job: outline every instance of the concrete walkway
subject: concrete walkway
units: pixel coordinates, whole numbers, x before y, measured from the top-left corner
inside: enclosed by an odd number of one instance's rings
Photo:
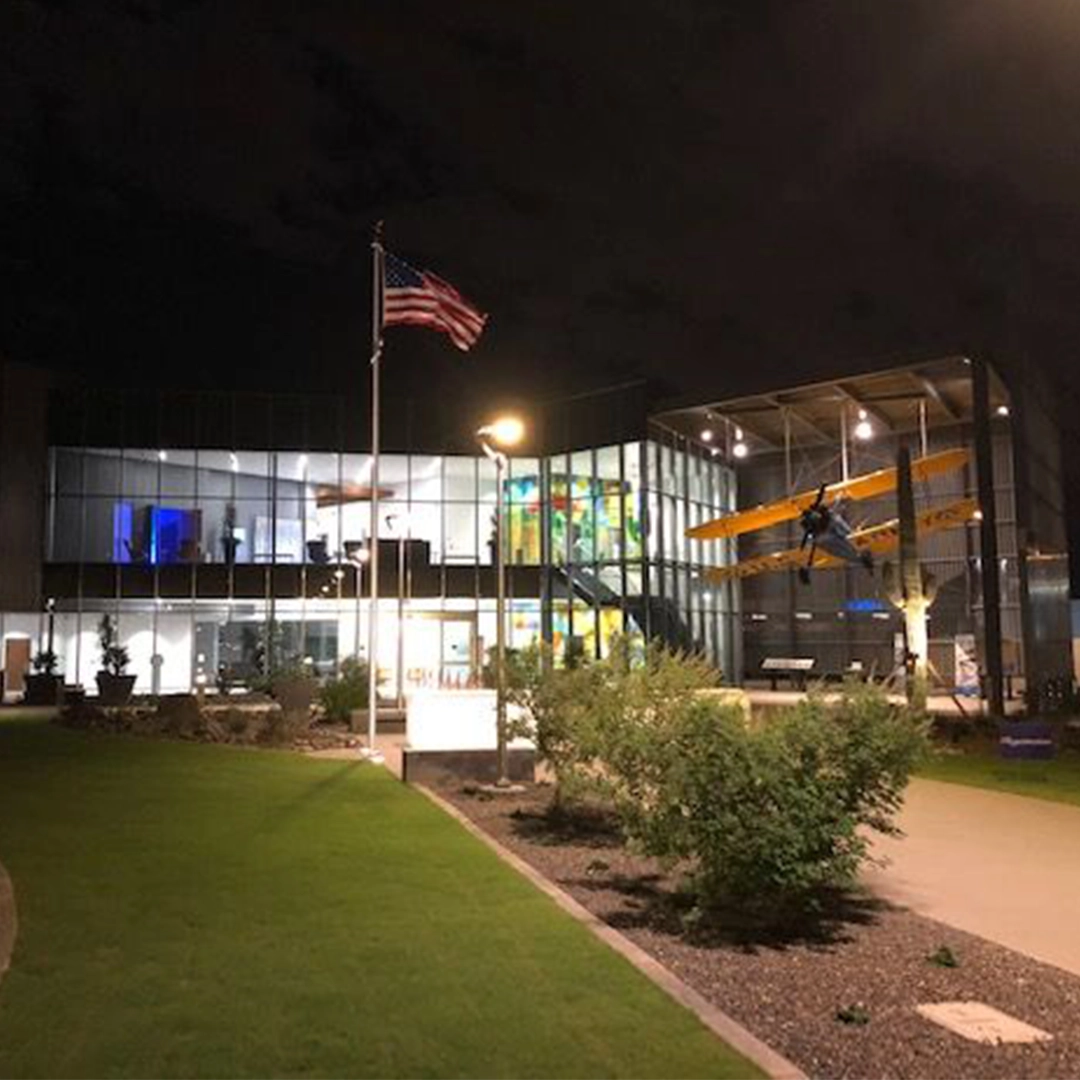
[[[1080,807],[927,780],[912,781],[899,822],[907,835],[902,839],[876,838],[874,852],[889,857],[890,865],[883,870],[868,869],[862,880],[883,897],[932,918],[1080,975],[1080,922],[1075,915],[1080,898]]]

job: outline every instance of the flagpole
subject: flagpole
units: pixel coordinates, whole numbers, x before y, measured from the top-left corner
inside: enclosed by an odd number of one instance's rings
[[[372,344],[371,367],[371,411],[372,465],[370,479],[370,593],[368,639],[368,741],[364,756],[373,761],[382,761],[383,755],[376,749],[378,663],[377,658],[378,634],[378,617],[379,547],[378,536],[379,502],[380,408],[380,364],[383,345],[383,321],[384,251],[382,243],[382,221],[375,224],[372,245]]]

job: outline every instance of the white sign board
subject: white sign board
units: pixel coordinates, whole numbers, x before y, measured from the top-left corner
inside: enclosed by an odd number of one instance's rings
[[[487,750],[496,748],[496,694],[494,690],[418,689],[408,696],[406,726],[408,748],[422,750]],[[532,748],[529,740],[517,739],[510,742],[512,748]],[[512,722],[518,714],[511,705],[507,716]]]

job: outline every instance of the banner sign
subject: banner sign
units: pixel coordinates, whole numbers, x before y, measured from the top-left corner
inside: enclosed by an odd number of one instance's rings
[[[1054,758],[1055,749],[1052,725],[1042,721],[1005,720],[999,726],[999,753],[1002,758],[1018,760],[1046,760]]]
[[[955,691],[960,695],[978,697],[980,692],[979,670],[975,635],[970,633],[956,634],[954,645]]]

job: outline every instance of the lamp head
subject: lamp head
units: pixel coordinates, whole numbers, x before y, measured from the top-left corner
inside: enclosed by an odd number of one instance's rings
[[[521,442],[525,433],[525,426],[522,420],[516,416],[508,415],[500,417],[478,429],[477,435],[487,439],[501,447],[512,447]]]

